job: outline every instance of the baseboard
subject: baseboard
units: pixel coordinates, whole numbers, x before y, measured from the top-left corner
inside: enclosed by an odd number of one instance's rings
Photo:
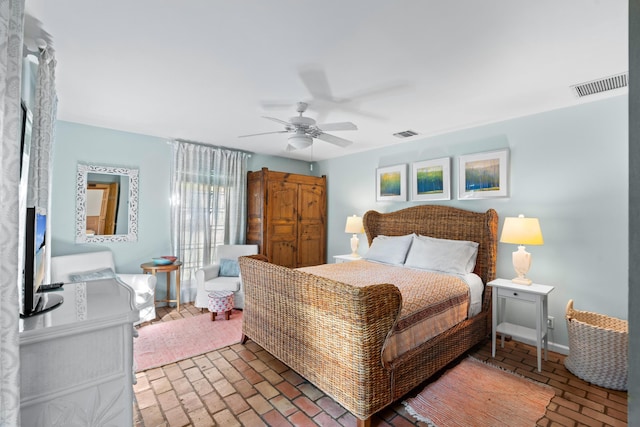
[[[548,348],[549,350],[560,354],[567,355],[569,354],[569,350],[568,346],[548,341]],[[515,335],[511,335],[512,339],[516,341],[524,343],[529,345],[536,346],[536,341],[528,339],[524,337]],[[497,343],[499,346],[499,337]]]

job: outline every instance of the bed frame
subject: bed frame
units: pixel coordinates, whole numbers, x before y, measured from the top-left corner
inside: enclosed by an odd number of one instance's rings
[[[249,338],[280,360],[340,404],[357,418],[359,426],[369,426],[371,416],[400,398],[488,336],[491,325],[491,287],[485,287],[481,312],[388,363],[382,361],[382,352],[386,337],[390,334],[400,312],[402,299],[398,288],[392,284],[380,284],[364,287],[357,287],[265,262],[264,257],[240,257],[240,265],[245,291],[245,306],[243,316],[243,343]],[[432,237],[479,242],[475,272],[485,284],[495,278],[498,217],[493,209],[480,213],[444,206],[421,205],[389,213],[367,212],[363,219],[369,245],[376,235],[404,235],[414,232]]]

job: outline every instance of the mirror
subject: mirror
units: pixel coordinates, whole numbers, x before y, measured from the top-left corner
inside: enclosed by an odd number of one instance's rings
[[[76,197],[76,243],[92,243],[137,241],[138,193],[138,169],[80,164],[77,168]]]

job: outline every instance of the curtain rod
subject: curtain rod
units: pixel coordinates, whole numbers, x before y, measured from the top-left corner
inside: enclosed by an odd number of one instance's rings
[[[177,138],[170,140],[166,143],[172,144],[170,143],[177,142],[181,142],[207,147],[221,149],[238,152],[244,153],[251,157],[254,153],[249,151],[232,148],[224,146],[213,145],[195,141],[188,140]]]

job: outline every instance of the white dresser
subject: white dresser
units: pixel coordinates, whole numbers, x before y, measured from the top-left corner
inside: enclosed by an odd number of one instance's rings
[[[21,404],[21,424],[27,426],[114,425],[129,426],[133,423],[132,405],[133,401],[133,322],[138,319],[138,313],[133,304],[134,292],[111,278],[83,283],[64,284],[63,289],[55,292],[63,294],[64,302],[60,306],[46,313],[20,320]]]

